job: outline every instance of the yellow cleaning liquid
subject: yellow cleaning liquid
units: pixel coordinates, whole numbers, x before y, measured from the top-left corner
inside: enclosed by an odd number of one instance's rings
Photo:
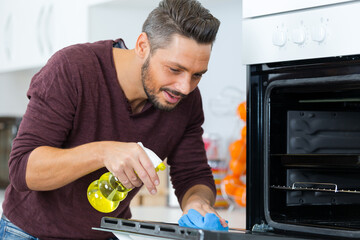
[[[88,199],[91,205],[97,210],[104,213],[108,213],[114,211],[118,206],[121,201],[126,198],[127,194],[131,189],[125,188],[114,176],[111,172],[107,172],[100,177],[100,179],[96,180],[89,185],[87,192]]]
[[[132,189],[128,189],[121,184],[118,180],[111,172],[107,172],[102,175],[98,180],[96,180],[90,184],[87,190],[87,194],[88,200],[93,207],[97,210],[104,213],[108,213],[114,211],[118,206],[121,201],[126,198],[127,194]],[[143,147],[145,151],[154,165],[156,172],[160,170],[165,170],[166,166],[165,165],[157,155],[149,149],[145,148],[140,142],[139,145]]]

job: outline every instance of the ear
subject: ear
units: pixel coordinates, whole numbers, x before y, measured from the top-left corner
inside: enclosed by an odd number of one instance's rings
[[[139,58],[146,59],[150,52],[150,44],[146,33],[144,32],[142,32],[139,36],[136,42],[135,49],[135,51]]]

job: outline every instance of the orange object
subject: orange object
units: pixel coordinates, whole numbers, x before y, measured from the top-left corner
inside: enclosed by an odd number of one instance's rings
[[[238,186],[242,186],[243,184],[240,180],[238,176],[232,175],[228,175],[223,179],[223,183],[224,185],[226,194],[230,195],[234,195],[235,192]]]
[[[231,159],[229,165],[229,167],[234,175],[239,177],[240,176],[245,173],[246,167],[246,162],[242,162],[239,158],[237,159]]]
[[[246,125],[242,128],[241,133],[241,139],[247,140],[246,139],[246,134],[247,128],[246,130]]]
[[[246,121],[246,102],[243,102],[239,104],[237,109],[237,113],[241,120],[242,119],[244,121]]]
[[[246,205],[246,186],[240,186],[236,188],[234,195],[235,202],[240,206],[245,207]]]
[[[241,149],[238,159],[239,161],[245,164],[246,164],[246,144],[244,144]]]
[[[235,159],[239,157],[241,152],[241,150],[243,146],[245,143],[246,142],[242,139],[238,139],[240,140],[237,140],[233,142],[229,145],[229,150],[231,158],[234,158]]]

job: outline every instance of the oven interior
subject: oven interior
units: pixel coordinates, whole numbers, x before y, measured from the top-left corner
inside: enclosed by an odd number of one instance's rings
[[[360,230],[360,90],[359,77],[356,73],[343,76],[337,76],[335,71],[334,76],[311,78],[276,80],[270,83],[265,94],[265,136],[265,183],[266,188],[265,197],[268,218],[277,223],[354,231]]]

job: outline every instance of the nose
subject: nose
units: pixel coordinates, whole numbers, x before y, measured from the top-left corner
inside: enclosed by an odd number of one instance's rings
[[[188,75],[181,77],[177,82],[176,87],[175,85],[176,91],[177,91],[184,95],[188,95],[196,86],[196,84],[194,83],[192,83],[191,75],[189,76]]]

